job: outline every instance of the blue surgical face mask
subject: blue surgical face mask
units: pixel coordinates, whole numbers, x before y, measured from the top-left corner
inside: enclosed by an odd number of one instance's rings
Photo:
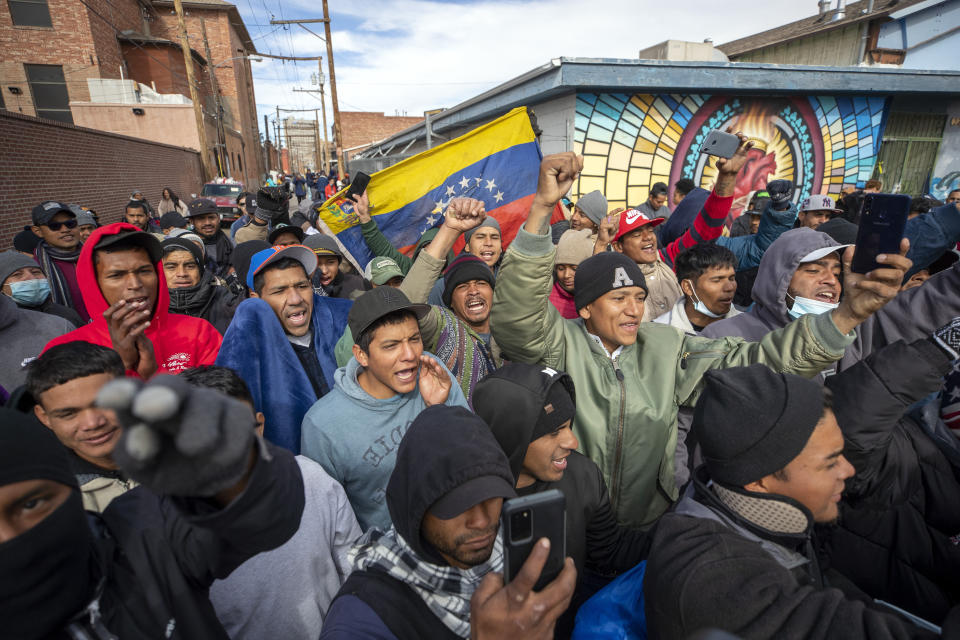
[[[788,294],[787,298],[792,297],[794,302],[792,308],[789,309],[789,314],[795,318],[799,318],[804,315],[809,314],[814,314],[818,315],[837,308],[840,303],[828,303],[799,296],[793,297]]]
[[[38,306],[48,299],[51,293],[48,281],[44,278],[15,282],[10,283],[11,297],[17,303],[27,306]]]
[[[692,298],[695,302],[694,307],[695,311],[711,318],[717,319],[725,317],[723,314],[717,314],[709,310],[705,304],[700,300],[695,291],[692,281],[690,281],[691,287],[693,294]]]

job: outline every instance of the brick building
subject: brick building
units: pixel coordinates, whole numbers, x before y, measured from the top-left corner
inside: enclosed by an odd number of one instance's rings
[[[376,143],[423,121],[423,117],[389,116],[379,112],[340,111],[344,151],[347,161],[358,153]]]
[[[0,47],[5,52],[0,65],[0,108],[22,113],[200,149],[195,120],[188,98],[189,91],[172,0],[10,0],[0,4]],[[256,114],[254,90],[249,58],[257,52],[235,6],[221,0],[188,0],[183,3],[197,86],[206,119],[207,138],[211,148],[222,136],[226,149],[218,158],[213,148],[207,150],[221,171],[247,182],[256,182],[264,171]],[[216,99],[209,72],[212,67],[220,97],[222,133],[218,130]]]

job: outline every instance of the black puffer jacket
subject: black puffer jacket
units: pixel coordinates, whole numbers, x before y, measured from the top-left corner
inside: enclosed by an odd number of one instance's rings
[[[169,308],[170,312],[201,318],[211,323],[221,335],[225,333],[232,319],[237,307],[245,298],[237,294],[226,287],[217,285],[210,270],[205,270],[199,283],[195,286],[175,289],[169,289],[170,301]]]
[[[887,601],[939,624],[960,597],[960,485],[957,471],[914,418],[903,416],[908,406],[937,390],[950,365],[944,351],[926,339],[907,344],[898,341],[826,382],[834,393],[834,410],[845,437],[845,455],[858,471],[849,481],[841,509],[840,525],[818,535],[833,567],[848,577],[872,597]]]
[[[338,298],[349,299],[354,299],[372,287],[363,277],[356,274],[348,274],[340,270],[329,285],[323,285],[320,280],[320,273],[319,269],[313,274],[312,281],[315,292],[319,295]]]

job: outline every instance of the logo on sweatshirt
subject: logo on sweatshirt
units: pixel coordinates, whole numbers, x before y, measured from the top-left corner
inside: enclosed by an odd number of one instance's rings
[[[170,355],[164,363],[163,368],[172,373],[179,373],[191,367],[191,357],[189,353],[183,352],[179,352]]]

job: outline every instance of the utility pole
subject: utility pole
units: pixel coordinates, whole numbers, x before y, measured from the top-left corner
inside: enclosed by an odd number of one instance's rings
[[[334,130],[335,152],[338,162],[338,175],[340,180],[344,179],[345,162],[343,152],[343,145],[341,124],[336,85],[331,35],[329,10],[327,0],[322,0],[323,14],[328,60],[332,102],[334,121]]]
[[[314,110],[315,118],[315,129],[314,133],[315,145],[315,160],[318,171],[322,171],[321,152],[319,137],[319,117],[318,110]]]
[[[268,121],[268,116],[264,113],[264,127],[265,143],[263,147],[265,173],[269,175],[269,166],[270,162],[269,157],[268,147],[270,140],[270,129]]]
[[[195,114],[200,150],[201,163],[203,172],[203,181],[205,182],[213,177],[214,173],[208,154],[209,150],[206,134],[204,118],[195,80],[192,53],[189,43],[182,4],[181,0],[174,0],[174,6],[177,16],[181,48],[183,53],[189,91]]]
[[[280,128],[281,126],[279,112],[279,105],[276,108],[276,120],[275,124],[276,128],[277,152],[277,160],[278,172],[283,173],[282,155],[281,151],[282,145]]]
[[[225,168],[227,176],[232,176],[227,158],[226,150],[225,137],[222,120],[222,109],[219,90],[213,66],[212,54],[209,46],[204,18],[200,18],[201,28],[207,61],[207,65],[211,87],[214,94],[216,114],[215,115],[215,121],[217,133],[216,155],[218,159],[218,175],[223,177]]]

